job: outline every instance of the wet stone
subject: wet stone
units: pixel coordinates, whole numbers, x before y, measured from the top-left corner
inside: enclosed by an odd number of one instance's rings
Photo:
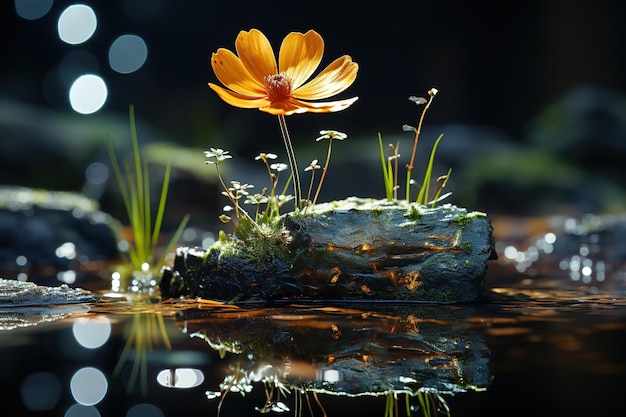
[[[104,261],[119,258],[114,218],[100,210],[97,202],[76,193],[44,190],[13,186],[0,187],[0,267],[3,271],[26,270],[41,268],[51,268],[74,269],[91,261]]]
[[[62,285],[58,287],[39,286],[31,282],[25,282],[9,279],[0,279],[0,309],[11,307],[57,305],[81,303],[92,303],[98,301],[98,297],[87,291],[80,289],[71,288],[66,285]]]
[[[482,297],[487,261],[494,258],[492,227],[485,214],[449,205],[432,208],[399,202],[352,198],[345,200],[316,205],[315,209],[287,214],[280,219],[289,238],[288,251],[261,262],[240,253],[226,253],[215,247],[204,250],[197,248],[178,248],[174,266],[164,270],[160,288],[166,296],[189,296],[227,300],[257,299],[390,300],[445,302],[471,302]]]

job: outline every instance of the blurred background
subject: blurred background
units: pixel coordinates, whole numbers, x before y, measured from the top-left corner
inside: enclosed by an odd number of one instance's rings
[[[277,119],[259,111],[234,108],[221,101],[206,85],[217,81],[210,67],[211,53],[222,47],[233,49],[237,32],[257,27],[267,35],[276,50],[286,33],[314,29],[322,35],[326,44],[322,67],[346,53],[361,66],[355,83],[337,98],[360,97],[352,107],[339,113],[294,115],[287,119],[301,169],[313,159],[325,160],[326,144],[315,142],[320,129],[332,129],[348,133],[347,141],[336,143],[320,201],[353,195],[384,198],[377,134],[387,143],[400,143],[401,164],[408,162],[414,135],[401,130],[403,124],[416,125],[422,110],[406,99],[411,95],[425,96],[432,86],[440,91],[427,115],[418,150],[415,178],[420,179],[433,142],[443,132],[434,175],[441,175],[452,167],[448,202],[491,213],[524,216],[620,212],[625,208],[623,160],[626,156],[626,29],[622,23],[626,6],[619,0],[465,1],[388,1],[376,3],[306,2],[234,2],[146,0],[12,0],[0,4],[0,27],[5,38],[0,71],[0,184],[80,192],[99,201],[104,210],[123,217],[122,205],[111,178],[106,143],[110,139],[119,153],[128,152],[130,144],[128,109],[134,104],[138,122],[139,139],[147,157],[157,166],[171,160],[175,166],[168,208],[175,225],[185,212],[191,212],[193,224],[212,229],[223,205],[212,169],[204,164],[204,149],[221,146],[236,156],[225,165],[225,178],[265,186],[264,167],[253,157],[260,152],[274,152],[286,163]]]

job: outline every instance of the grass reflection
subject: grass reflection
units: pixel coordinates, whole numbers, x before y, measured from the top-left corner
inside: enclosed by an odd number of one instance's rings
[[[132,361],[130,372],[126,389],[128,393],[132,392],[138,380],[140,387],[140,391],[143,395],[147,395],[148,379],[148,358],[150,354],[155,346],[163,346],[171,351],[171,343],[168,336],[164,321],[163,315],[159,312],[154,311],[155,305],[147,303],[143,303],[132,306],[138,311],[133,314],[133,319],[126,340],[124,347],[112,374],[116,377],[119,377],[124,369],[127,362]]]
[[[451,413],[446,401],[436,390],[430,389],[419,389],[415,395],[420,406],[413,406],[411,403],[412,394],[405,392],[405,398],[404,405],[406,416],[414,416],[433,417],[444,416],[451,417]],[[402,406],[399,401],[398,392],[389,392],[386,396],[386,401],[384,417],[398,417]],[[419,411],[415,415],[413,411]]]
[[[138,379],[140,380],[140,389],[142,394],[147,394],[148,377],[147,374],[147,363],[148,357],[154,345],[163,344],[167,349],[171,349],[171,344],[167,335],[163,318],[161,314],[146,312],[134,314],[132,323],[124,348],[112,375],[119,377],[126,363],[134,352],[132,365],[126,391],[131,393]]]

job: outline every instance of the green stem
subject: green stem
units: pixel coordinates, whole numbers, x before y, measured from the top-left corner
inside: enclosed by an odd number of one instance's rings
[[[323,169],[320,180],[317,187],[315,195],[313,199],[312,204],[315,205],[322,186],[329,164],[331,154],[332,144],[332,138],[329,138],[329,144],[327,156]]]
[[[293,178],[293,182],[295,198],[295,205],[296,209],[301,209],[301,185],[295,155],[291,141],[288,132],[284,115],[279,114],[278,118],[287,154],[289,161]]]
[[[307,195],[307,200],[310,200],[312,189],[313,188],[314,176],[315,169],[312,169],[312,171],[311,178]]]

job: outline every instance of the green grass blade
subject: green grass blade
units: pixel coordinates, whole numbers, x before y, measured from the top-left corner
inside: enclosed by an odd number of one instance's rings
[[[131,216],[131,207],[129,191],[124,180],[120,166],[114,151],[113,146],[110,140],[108,142],[108,149],[111,163],[114,174],[116,178],[127,214],[129,220]]]
[[[144,229],[143,212],[137,188],[137,184],[133,181],[129,181],[129,222],[132,233],[133,241],[129,248],[129,252],[133,266],[140,269],[142,261],[145,257],[144,249]],[[132,178],[130,163],[127,160],[124,164],[125,173],[128,178]]]
[[[428,203],[428,199],[429,187],[432,175],[432,171],[437,147],[439,143],[443,136],[442,133],[437,139],[434,144],[430,156],[429,161],[427,166],[422,184],[416,200],[417,203],[425,205]]]
[[[446,185],[451,175],[452,169],[450,167],[446,175],[445,179],[442,184],[438,187],[436,192],[432,200],[431,199],[432,204],[433,208],[438,201],[439,201],[441,193],[443,189]]]
[[[136,188],[138,197],[143,195],[144,181],[142,169],[142,164],[138,141],[134,111],[134,107],[132,104],[129,109],[130,127],[133,152],[136,184]],[[138,201],[142,209],[145,202],[140,199]]]
[[[411,178],[411,174],[412,174],[411,170],[407,170],[406,183],[406,189],[405,198],[408,204],[410,201],[410,194]]]
[[[156,215],[155,220],[154,226],[152,231],[151,242],[151,250],[153,254],[156,249],[164,215],[170,179],[171,171],[171,163],[168,163],[166,166],[159,200],[159,204]]]
[[[142,240],[144,247],[144,261],[152,265],[154,259],[152,255],[153,253],[151,246],[152,238],[152,234],[151,232],[152,228],[151,207],[149,178],[150,178],[149,170],[147,162],[143,161],[143,192],[141,208],[142,210],[143,234]]]
[[[383,175],[386,197],[389,202],[393,199],[393,186],[392,169],[386,158],[382,140],[382,136],[378,132],[378,136],[380,152]]]
[[[188,223],[190,216],[188,213],[183,219],[172,236],[168,243],[164,248],[162,253],[157,263],[159,265],[165,264],[164,263],[165,258],[169,252],[171,252],[175,245],[177,243],[185,229],[185,228]]]

